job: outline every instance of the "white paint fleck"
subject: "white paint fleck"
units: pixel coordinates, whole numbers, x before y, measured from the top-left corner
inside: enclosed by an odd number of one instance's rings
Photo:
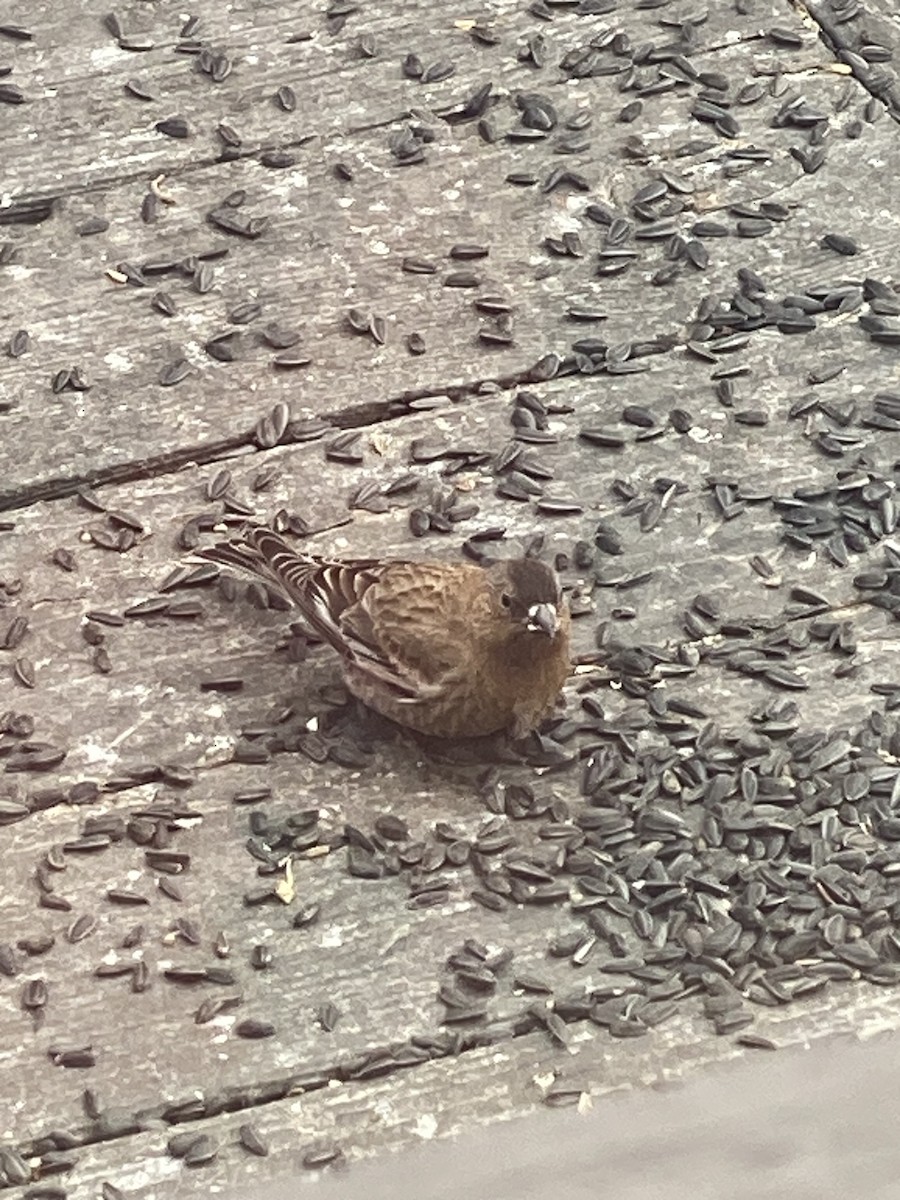
[[[438,1130],[438,1124],[436,1119],[432,1113],[418,1115],[415,1124],[415,1132],[422,1139],[429,1140],[435,1136]]]
[[[80,747],[81,752],[87,763],[93,764],[101,763],[111,766],[117,761],[117,755],[107,746],[102,746],[89,742]]]
[[[713,436],[710,431],[700,427],[693,427],[686,435],[693,441],[697,443],[702,444],[713,440]]]
[[[91,49],[89,59],[93,73],[107,72],[114,73],[120,66],[122,59],[121,51],[117,43],[105,42]]]

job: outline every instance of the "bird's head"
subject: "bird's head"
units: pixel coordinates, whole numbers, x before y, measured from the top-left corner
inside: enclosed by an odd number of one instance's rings
[[[488,569],[492,586],[494,606],[497,613],[521,631],[553,638],[559,631],[563,600],[560,582],[554,570],[538,560],[524,558],[500,561]]]

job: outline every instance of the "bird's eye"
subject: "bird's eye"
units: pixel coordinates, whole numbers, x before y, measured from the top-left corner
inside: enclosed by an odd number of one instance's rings
[[[511,604],[511,596],[507,593],[502,593],[500,599],[501,603],[504,608],[510,608]]]

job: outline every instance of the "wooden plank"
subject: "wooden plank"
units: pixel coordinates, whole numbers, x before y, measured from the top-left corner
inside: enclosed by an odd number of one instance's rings
[[[475,388],[485,378],[507,386],[549,349],[561,354],[583,331],[564,318],[567,305],[581,300],[609,315],[596,332],[610,344],[686,339],[685,325],[704,296],[732,292],[737,267],[752,265],[774,289],[797,290],[823,275],[841,278],[833,253],[812,248],[840,215],[840,232],[865,235],[866,273],[889,274],[894,228],[854,229],[852,185],[841,194],[839,179],[851,180],[861,151],[872,164],[889,154],[890,127],[865,125],[865,143],[838,140],[831,150],[835,169],[825,189],[787,154],[797,131],[769,128],[787,93],[741,109],[746,142],[773,146],[774,158],[740,173],[717,142],[694,158],[672,158],[682,135],[662,140],[648,129],[637,160],[622,155],[628,138],[643,135],[633,126],[574,162],[592,186],[586,197],[562,188],[542,198],[503,183],[509,170],[529,168],[542,180],[562,161],[550,146],[483,145],[471,125],[444,126],[425,167],[392,167],[383,129],[333,135],[308,150],[294,175],[262,169],[255,161],[156,164],[66,199],[57,215],[38,225],[10,227],[16,258],[6,269],[14,285],[4,294],[3,341],[25,328],[33,336],[34,350],[17,359],[0,358],[0,387],[10,398],[3,429],[23,447],[5,474],[2,505],[62,492],[69,481],[181,467],[192,453],[205,461],[250,440],[253,423],[273,402],[290,399],[299,418],[313,413],[360,420],[369,412],[385,413],[409,396]],[[593,200],[628,214],[630,199],[663,168],[682,176],[692,190],[674,224],[686,238],[696,216],[721,217],[728,205],[774,199],[800,211],[764,239],[710,238],[708,270],[683,270],[675,287],[643,286],[665,261],[662,242],[641,242],[638,269],[618,278],[595,279],[592,256],[604,233],[583,214]],[[480,345],[478,332],[497,323],[472,309],[472,291],[440,286],[454,264],[445,255],[455,243],[483,243],[492,250],[486,264],[475,264],[485,292],[505,295],[514,306],[513,346]],[[228,258],[209,265],[213,289],[202,294],[179,272],[149,277],[146,289],[112,283],[104,272],[122,263],[178,262],[197,252],[228,250]],[[246,211],[273,219],[271,230],[257,241],[230,238],[206,225],[206,214],[237,188],[248,191]],[[801,96],[826,113],[835,110],[847,82],[804,49]],[[301,328],[309,369],[278,371],[258,329],[271,321]],[[579,82],[568,110],[605,112],[621,99],[608,78]],[[141,225],[138,212],[151,178],[167,165],[172,206],[163,205],[158,224]],[[347,330],[346,313],[352,306],[385,317],[387,342],[383,348]],[[57,372],[78,365],[92,384],[91,391],[53,393],[49,384]],[[547,255],[544,238],[579,233],[585,258]],[[739,45],[711,52],[709,67],[746,72],[745,51]],[[202,349],[208,340],[231,330],[237,362],[215,362]],[[400,261],[409,254],[435,259],[441,269],[435,277],[403,274]],[[259,301],[262,315],[248,326],[228,325],[227,316],[243,301]],[[192,374],[176,387],[160,387],[160,370],[184,357]],[[167,319],[148,306],[157,285],[172,294],[180,312]],[[74,231],[92,214],[111,222],[107,233],[79,239]],[[663,126],[684,129],[683,100],[667,113],[664,97],[656,117]],[[341,158],[360,168],[352,183],[335,180],[331,167]],[[404,341],[413,332],[425,339],[425,357],[410,356]],[[366,372],[365,387],[334,386],[343,373]],[[504,89],[501,128],[511,127],[517,110]],[[505,87],[522,86],[520,66]],[[28,143],[11,160],[25,164]],[[29,432],[44,426],[39,448]],[[467,86],[482,79],[475,67]]]
[[[740,426],[699,381],[709,369],[685,358],[661,363],[651,357],[649,373],[609,377],[592,402],[593,382],[559,381],[542,390],[549,402],[576,410],[553,421],[561,443],[540,450],[555,478],[545,484],[548,494],[578,500],[586,513],[551,520],[530,505],[497,497],[491,461],[464,474],[465,497],[480,506],[477,516],[458,526],[460,539],[479,529],[500,526],[519,542],[546,527],[548,552],[571,554],[575,541],[593,536],[594,514],[610,520],[622,537],[623,555],[596,559],[600,586],[592,600],[598,616],[620,603],[636,610],[620,619],[623,637],[653,644],[683,637],[682,614],[694,593],[719,588],[729,618],[776,617],[783,607],[783,589],[769,588],[748,567],[754,553],[772,559],[784,582],[823,588],[832,605],[852,608],[859,601],[844,573],[824,560],[807,561],[778,543],[784,528],[768,504],[751,504],[737,520],[723,521],[705,486],[707,477],[732,475],[774,495],[792,487],[802,461],[804,483],[833,485],[836,468],[803,437],[800,421],[784,423],[766,383],[750,403],[772,403],[773,421],[763,429]],[[85,613],[99,609],[118,613],[152,596],[180,558],[177,536],[187,518],[215,508],[203,499],[213,468],[204,469],[140,483],[100,493],[110,508],[133,514],[147,531],[124,556],[84,543],[87,530],[111,523],[77,504],[36,506],[24,511],[13,533],[4,535],[4,575],[14,579],[21,551],[28,546],[27,586],[8,611],[28,619],[34,628],[21,648],[36,663],[40,736],[69,748],[59,782],[114,775],[135,762],[183,759],[183,722],[188,711],[198,747],[190,760],[211,763],[228,756],[234,735],[223,728],[224,712],[232,712],[233,728],[260,721],[260,699],[271,693],[270,666],[253,627],[267,629],[270,647],[284,619],[276,614],[231,613],[230,606],[201,600],[202,619],[130,618],[122,629],[102,629],[113,675],[99,674],[81,628]],[[366,455],[362,471],[325,460],[321,444],[281,449],[265,457],[281,468],[281,480],[255,498],[251,488],[259,467],[257,456],[231,464],[238,496],[269,517],[282,507],[321,527],[347,516],[343,500],[364,482],[382,487],[410,472],[409,447],[421,437],[498,454],[509,436],[509,402],[498,397],[378,426],[359,443]],[[397,495],[382,514],[355,511],[352,525],[309,539],[309,549],[349,554],[398,553],[408,542],[407,509],[432,504],[434,492],[452,486],[439,475],[446,460],[411,467],[420,482],[415,492]],[[612,479],[620,475],[648,498],[655,478],[670,477],[687,485],[686,497],[675,497],[658,526],[642,537],[636,517],[614,520],[622,501],[609,492]],[[641,443],[616,416],[632,404],[648,406],[661,423],[672,406],[694,411],[693,432]],[[817,704],[835,712],[869,703],[863,679],[848,678],[829,699],[829,673],[837,663],[807,651]],[[807,366],[792,364],[788,344],[770,339],[757,373],[796,393],[802,388]],[[227,703],[197,703],[199,682],[215,674],[211,660],[214,645],[220,662],[245,678],[245,691]],[[881,673],[879,648],[890,627],[889,616],[877,612],[864,622],[861,653],[868,679]],[[315,674],[302,670],[299,712],[321,711],[314,690],[334,673],[328,653],[316,657]],[[601,424],[621,429],[627,436],[622,452],[600,450],[577,437],[577,430]],[[712,677],[740,713],[748,681],[717,670]],[[635,592],[618,592],[609,585],[650,571],[656,574]],[[51,561],[59,546],[73,552],[79,567],[69,575]],[[576,624],[578,652],[590,650],[593,635],[588,619]],[[841,361],[841,342],[823,330],[816,342]],[[444,537],[433,535],[416,553],[447,554]],[[167,697],[165,712],[145,709],[152,696]],[[76,693],[87,724],[70,719]],[[840,378],[821,394],[840,396]],[[29,690],[20,688],[22,706],[28,708]],[[663,569],[658,554],[664,545],[668,559]]]
[[[142,1132],[77,1149],[77,1167],[63,1178],[71,1200],[94,1196],[104,1179],[136,1197],[194,1195],[198,1182],[224,1196],[253,1195],[264,1186],[268,1195],[287,1196],[313,1180],[324,1195],[415,1196],[426,1178],[435,1196],[449,1196],[451,1184],[475,1179],[501,1197],[546,1195],[551,1182],[564,1198],[593,1194],[571,1190],[592,1172],[617,1182],[617,1195],[647,1196],[648,1177],[666,1181],[666,1195],[713,1197],[706,1171],[696,1172],[715,1147],[716,1163],[729,1162],[752,1128],[757,1138],[779,1138],[785,1160],[802,1162],[804,1181],[825,1153],[812,1129],[834,1129],[834,1146],[864,1144],[871,1155],[886,1133],[865,1101],[869,1088],[884,1090],[893,1052],[878,1035],[896,1022],[896,1007],[885,992],[854,995],[844,988],[827,1009],[808,1001],[787,1012],[766,1013],[759,1030],[783,1050],[766,1060],[724,1038],[710,1044],[690,1022],[681,1022],[676,1036],[615,1043],[591,1027],[576,1028],[568,1053],[534,1033],[375,1080],[337,1085],[236,1112]],[[209,1136],[219,1151],[215,1161],[191,1171],[165,1152],[171,1136]],[[752,1166],[739,1173],[737,1196],[775,1195],[761,1188],[775,1168],[770,1161],[751,1154]],[[350,1172],[304,1168],[303,1158],[330,1145],[339,1147]],[[270,1147],[268,1159],[255,1158],[239,1146],[239,1127],[250,1122]],[[569,1094],[569,1112],[540,1112],[548,1096]],[[547,1148],[570,1144],[571,1170],[560,1176],[560,1156]],[[832,1172],[848,1169],[842,1150],[827,1158]],[[847,1104],[847,1078],[862,1081]],[[647,1159],[647,1127],[654,1129],[653,1154]],[[825,1023],[840,1036],[821,1037]],[[401,1157],[385,1156],[387,1150],[406,1151]],[[877,1045],[853,1045],[875,1037]],[[635,1079],[644,1085],[630,1095]]]
[[[737,137],[721,137],[689,113],[721,92],[714,74],[653,96],[659,47],[680,33],[649,9],[614,16],[637,51],[633,72],[568,79],[564,58],[600,32],[572,10],[493,6],[501,44],[477,50],[457,15],[418,4],[357,14],[343,28],[291,44],[282,5],[199,11],[204,39],[235,57],[235,71],[215,86],[172,52],[182,15],[169,1],[126,14],[158,47],[143,54],[118,50],[102,25],[15,8],[9,20],[35,23],[36,40],[10,42],[13,75],[34,97],[9,109],[0,338],[29,327],[35,350],[0,358],[1,507],[17,510],[0,528],[1,671],[0,1144],[32,1154],[72,1141],[79,1164],[64,1182],[76,1197],[109,1178],[136,1194],[264,1183],[297,1168],[305,1147],[334,1136],[351,1161],[537,1108],[541,1081],[575,1066],[590,1092],[675,1077],[737,1050],[712,1032],[720,1000],[779,1043],[896,1025],[896,962],[891,885],[898,864],[889,798],[898,756],[890,573],[897,479],[895,347],[870,341],[879,300],[889,319],[897,216],[889,175],[895,130],[841,72],[807,20],[772,0],[743,15],[719,10],[682,35],[691,65],[726,78]],[[501,527],[493,552],[537,545],[558,561],[576,607],[577,670],[564,692],[566,720],[526,747],[422,744],[339,706],[335,657],[317,649],[296,665],[276,649],[290,616],[226,601],[218,590],[174,591],[167,602],[197,599],[197,615],[117,616],[152,596],[182,555],[184,522],[213,511],[218,530],[284,510],[308,521],[310,551],[454,557],[473,531]],[[683,258],[668,285],[651,277],[682,251],[670,238],[640,239],[637,266],[611,279],[595,274],[606,232],[585,214],[593,201],[646,225],[635,195],[665,171],[673,174],[654,211],[688,238],[698,217],[725,222],[704,270]],[[740,267],[760,273],[772,298],[830,295],[803,338],[758,328],[720,354],[702,324],[731,302]],[[228,244],[212,275],[160,274],[180,308],[168,319],[147,305],[153,288],[118,285],[104,271]],[[473,998],[471,1020],[445,1026],[464,985],[446,965],[468,938],[511,956]],[[845,569],[783,520],[786,500],[808,500],[849,537]],[[230,1143],[208,1172],[189,1174],[164,1154],[168,1132],[185,1125]],[[212,232],[205,215],[236,187],[272,226],[256,241]],[[269,320],[300,326],[308,371],[276,371],[257,331]],[[491,79],[496,141],[438,114]],[[486,348],[472,297],[496,291],[513,305],[512,344]],[[557,129],[536,145],[506,139],[532,89],[558,110]],[[275,1152],[260,1174],[231,1144],[245,1115],[265,1117]],[[485,242],[478,289],[444,287],[453,242]],[[396,167],[388,142],[410,120],[436,133],[420,166]],[[361,462],[340,463],[316,436],[318,419],[360,431]],[[397,77],[410,48],[427,64],[449,54],[458,70],[434,86]],[[279,401],[291,404],[285,446],[260,449],[251,427]],[[438,511],[455,493],[458,524],[414,539],[409,510]],[[612,1039],[582,1016],[610,1022],[603,996],[627,1006],[616,1033],[639,1032],[646,1011],[649,1037]],[[213,362],[202,347],[228,326],[241,332],[236,363]],[[385,318],[385,344],[346,328],[351,305]],[[158,174],[176,202],[144,224],[140,204]],[[246,140],[236,160],[222,162],[214,126],[232,122]],[[94,388],[52,393],[49,376],[79,363]],[[160,387],[159,366],[184,354],[194,373],[177,386]],[[125,527],[137,535],[121,554],[92,543],[90,535]],[[763,238],[737,237],[748,203],[773,225]],[[140,72],[160,102],[123,101],[123,81]],[[152,124],[180,112],[197,136],[165,139]],[[91,479],[109,516],[64,497]],[[819,988],[828,972],[852,981],[787,1006],[792,991]],[[241,1003],[199,1024],[197,1007],[226,994]],[[577,232],[585,254],[559,255],[544,240]],[[540,32],[548,64],[528,66],[518,52]],[[821,171],[808,169],[827,117],[833,135]],[[573,342],[598,337],[597,362],[566,358]],[[409,253],[435,258],[434,276],[401,272]],[[271,96],[285,82],[297,89],[297,109],[280,113]],[[61,1066],[58,1052],[88,1047],[96,1066]],[[264,167],[261,154],[284,147],[297,159],[290,168]],[[577,300],[606,314],[595,324],[565,316]],[[556,441],[528,440],[529,404]],[[862,245],[845,260],[824,234],[850,235]],[[272,1037],[240,1037],[246,1019],[272,1022]],[[76,226],[94,213],[110,228],[76,240]],[[260,301],[255,321],[227,323],[244,300]],[[564,165],[584,175],[587,192],[552,177]],[[630,125],[616,116],[641,91],[643,110]],[[378,56],[359,57],[359,34],[377,34]],[[272,796],[236,805],[235,792],[266,786]],[[377,818],[402,818],[398,850]],[[703,617],[696,594],[711,593],[722,614]],[[98,1088],[99,1117],[85,1111],[84,1085]],[[520,191],[505,176],[533,170],[536,184]],[[282,477],[257,492],[258,471],[276,466]],[[403,338],[421,332],[427,354],[411,356]],[[318,921],[292,926],[309,903],[321,905]],[[165,975],[173,968],[204,968],[194,982]],[[756,143],[773,153],[763,162],[739,157]],[[127,907],[117,888],[146,897],[147,906]],[[295,842],[278,822],[301,813]],[[589,837],[598,818],[622,829]],[[613,430],[611,447],[580,435]],[[202,691],[213,676],[238,690]],[[469,859],[447,859],[449,836]],[[137,974],[95,977],[124,963]]]
[[[895,10],[888,0],[868,0],[854,11],[835,12],[830,5],[815,0],[806,6],[811,19],[821,28],[829,46],[833,48],[842,61],[852,68],[855,78],[880,102],[886,105],[896,121],[900,111],[900,89],[893,58],[896,54],[898,39]]]
[[[499,92],[558,82],[555,69],[567,51],[585,46],[600,30],[618,29],[634,43],[672,38],[651,13],[617,12],[612,20],[590,21],[562,9],[548,23],[525,15],[507,0],[492,4],[488,22],[500,38],[494,47],[473,41],[468,32],[473,19],[468,11],[435,13],[429,4],[408,0],[401,5],[367,7],[333,36],[318,14],[293,29],[276,3],[233,8],[227,15],[211,6],[194,10],[200,21],[192,40],[230,57],[233,70],[217,85],[197,69],[196,55],[175,53],[183,18],[176,5],[169,3],[120,15],[124,33],[152,39],[155,46],[139,54],[120,49],[101,20],[81,22],[75,30],[61,7],[38,13],[23,4],[17,20],[33,33],[33,41],[10,43],[7,59],[28,102],[12,108],[9,130],[16,165],[10,194],[35,199],[64,195],[126,176],[153,175],[198,162],[194,139],[167,139],[153,130],[154,122],[181,112],[204,139],[200,162],[209,163],[222,148],[213,132],[218,121],[234,123],[249,148],[297,144],[305,138],[389,123],[410,109],[438,110],[458,102],[489,79]],[[769,0],[749,14],[714,11],[697,25],[692,57],[716,56],[741,41],[761,51],[752,68],[779,70],[823,59],[822,51],[796,14],[785,13],[776,0]],[[426,67],[438,60],[451,60],[456,71],[445,80],[426,84],[405,76],[400,64],[412,50]],[[760,43],[760,30],[774,21],[805,36],[801,50]],[[547,47],[546,68],[523,64],[517,55],[527,36],[542,35]],[[295,111],[287,114],[271,102],[278,86],[293,85],[299,99]],[[53,167],[35,151],[30,134],[37,119],[46,128]],[[574,87],[584,95],[595,89],[612,101],[608,78],[575,80]],[[124,96],[124,84],[138,77],[155,99],[148,102]],[[359,38],[371,35],[377,52],[373,58],[359,52]],[[291,43],[289,38],[308,30],[309,42]]]
[[[174,538],[180,523],[203,507],[209,468],[102,492],[114,507],[137,514],[151,533],[124,556],[80,545],[77,530],[96,518],[71,502],[30,507],[6,544],[13,552],[3,574],[15,565],[17,544],[30,548],[26,590],[15,610],[34,623],[25,645],[38,667],[38,739],[66,741],[70,754],[60,768],[36,782],[13,775],[13,794],[43,805],[39,787],[124,778],[136,763],[188,762],[199,780],[186,795],[204,826],[176,840],[192,857],[180,904],[164,897],[143,869],[141,849],[125,845],[72,864],[55,891],[74,905],[70,914],[38,909],[33,872],[43,852],[76,836],[85,815],[145,807],[159,785],[103,796],[89,809],[49,808],[6,831],[12,873],[4,895],[7,941],[54,931],[59,946],[26,967],[51,983],[45,1027],[28,1036],[17,982],[3,988],[4,1020],[18,1049],[5,1063],[6,1126],[21,1139],[33,1128],[19,1088],[35,1089],[31,1070],[53,1044],[94,1045],[113,1108],[158,1107],[185,1099],[198,1078],[223,1091],[332,1065],[336,1059],[436,1028],[440,963],[469,935],[515,948],[517,968],[550,977],[559,991],[571,990],[571,965],[545,959],[548,940],[568,924],[555,910],[539,921],[528,908],[487,915],[471,906],[469,873],[455,876],[450,902],[433,911],[407,910],[404,884],[387,882],[391,900],[372,905],[372,885],[347,878],[343,855],[297,862],[298,901],[292,909],[245,910],[243,894],[257,886],[254,861],[245,854],[246,815],[231,804],[232,792],[264,782],[275,790],[274,812],[317,807],[335,835],[346,822],[368,831],[376,815],[399,811],[411,823],[411,837],[429,839],[432,821],[446,819],[468,837],[475,835],[485,810],[474,779],[483,766],[423,760],[421,747],[378,738],[370,767],[350,772],[292,754],[255,766],[228,765],[239,729],[270,722],[269,711],[293,704],[299,719],[327,714],[316,689],[335,681],[333,659],[323,654],[273,681],[271,646],[284,617],[206,598],[199,628],[161,617],[106,628],[113,674],[97,674],[79,632],[83,614],[101,604],[115,613],[151,594],[178,555]],[[884,677],[884,653],[892,635],[886,614],[865,611],[836,567],[781,554],[782,589],[751,584],[746,559],[777,546],[778,523],[768,509],[754,505],[732,523],[713,516],[701,490],[700,472],[742,472],[752,445],[764,480],[775,495],[801,472],[809,483],[833,481],[834,467],[786,425],[753,431],[716,418],[720,410],[709,392],[696,392],[696,366],[685,357],[664,374],[663,394],[690,395],[697,411],[697,440],[666,438],[624,451],[627,475],[640,492],[672,467],[675,448],[689,449],[692,485],[684,501],[673,503],[659,527],[642,536],[620,516],[626,553],[598,565],[601,580],[657,569],[619,635],[629,644],[678,642],[684,605],[696,591],[713,590],[733,620],[782,614],[790,583],[821,588],[858,620],[857,675],[835,677],[840,658],[810,647],[794,656],[811,686],[801,700],[802,729],[862,719],[874,705],[867,685]],[[408,450],[415,438],[500,452],[508,436],[509,405],[500,397],[408,419],[374,430],[366,440],[365,477],[383,485],[408,470]],[[205,991],[179,989],[157,977],[167,963],[210,963],[210,946],[218,928],[228,932],[244,1004],[233,1019],[262,1015],[290,1034],[267,1043],[266,1069],[261,1069],[258,1046],[227,1035],[221,1024],[194,1028],[190,1019]],[[283,476],[261,498],[267,508],[298,509],[316,526],[340,515],[335,502],[361,473],[324,459],[320,444],[270,451]],[[547,458],[586,506],[585,516],[560,519],[546,550],[570,551],[576,536],[590,533],[596,514],[611,518],[609,458],[575,437],[572,426]],[[745,728],[747,713],[771,694],[765,684],[709,664],[666,689],[716,715],[725,730]],[[309,547],[352,552],[390,552],[404,545],[406,509],[415,499],[404,496],[384,514],[357,513],[351,525],[308,539]],[[512,537],[527,537],[539,523],[532,508],[497,497],[487,464],[458,479],[482,507],[477,519],[460,527],[503,525]],[[91,980],[90,974],[142,917],[154,986],[135,1000],[123,980]],[[655,373],[611,377],[601,400],[587,401],[578,416],[588,424],[648,395]],[[45,1067],[46,1120],[56,1126],[77,1120],[78,1087],[61,1094],[55,1070]],[[135,1056],[128,1030],[137,1008],[154,1036],[154,1079],[149,1090],[144,1059]],[[311,938],[288,927],[297,903],[322,899],[326,925]],[[198,694],[198,681],[222,670],[245,679],[242,693],[209,697]],[[104,898],[108,889],[130,885],[153,900],[148,913],[119,909]],[[336,1039],[317,1030],[312,1011],[331,997],[344,1014]],[[201,948],[171,945],[171,921],[187,915],[203,933]],[[98,913],[98,932],[71,947],[63,942],[64,930],[82,913]],[[277,975],[251,971],[246,962],[256,941],[276,950]],[[580,384],[562,379],[540,389],[548,404],[562,407]],[[629,696],[604,688],[602,702],[612,720],[634,710]],[[248,497],[258,462],[235,460],[235,494]],[[79,570],[67,575],[49,562],[53,547],[74,546]],[[551,774],[543,786],[577,803],[577,777]],[[418,468],[421,494],[440,482],[440,463]],[[495,1016],[508,1022],[528,1004],[504,995]],[[578,648],[591,649],[593,620],[576,623]],[[415,551],[446,554],[454,543],[434,537]],[[773,341],[780,372],[803,370]],[[603,588],[594,597],[601,619],[610,603]],[[603,980],[592,968],[578,973],[578,984]],[[530,779],[530,771],[508,767],[506,780]],[[103,997],[101,1009],[85,1003],[86,988]],[[534,845],[529,833],[518,834],[524,854]],[[701,434],[707,422],[722,438]]]

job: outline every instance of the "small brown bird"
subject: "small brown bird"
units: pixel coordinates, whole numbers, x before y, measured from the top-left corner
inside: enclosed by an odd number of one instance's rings
[[[346,686],[364,703],[396,722],[425,734],[451,738],[485,735],[504,730],[517,738],[526,735],[550,711],[569,672],[570,617],[556,573],[545,564],[529,558],[503,560],[485,569],[472,564],[384,559],[335,560],[298,554],[268,528],[253,528],[241,538],[198,552],[203,558],[249,571],[275,587],[293,602],[314,631],[340,654]]]

